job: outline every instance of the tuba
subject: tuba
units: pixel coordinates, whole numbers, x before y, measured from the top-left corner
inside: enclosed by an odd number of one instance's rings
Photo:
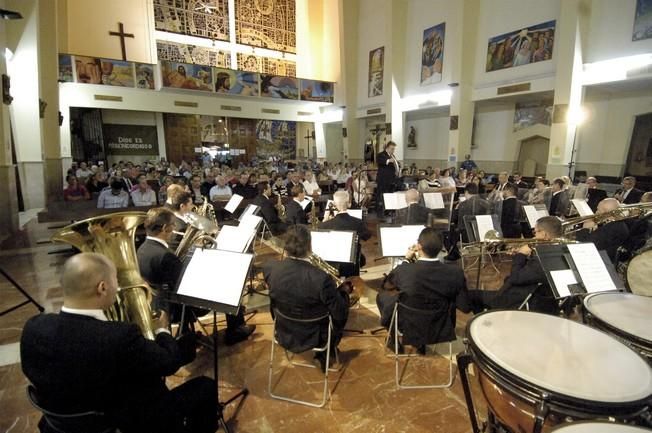
[[[118,292],[115,304],[105,312],[109,320],[120,321],[127,321],[136,324],[146,338],[153,340],[151,301],[152,295],[152,289],[140,274],[136,253],[134,238],[137,227],[142,224],[146,217],[145,212],[121,212],[91,218],[77,222],[63,228],[52,236],[52,241],[68,243],[82,252],[90,252],[102,254],[112,261],[117,270]]]
[[[210,219],[196,213],[190,212],[185,217],[188,225],[178,246],[175,253],[179,258],[183,259],[192,246],[200,242],[207,242],[213,244],[219,231],[219,227]]]

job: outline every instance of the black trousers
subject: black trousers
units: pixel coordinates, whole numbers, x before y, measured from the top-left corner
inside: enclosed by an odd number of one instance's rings
[[[376,298],[376,302],[378,309],[380,313],[380,325],[386,328],[389,328],[394,308],[398,300],[399,291],[380,290]]]

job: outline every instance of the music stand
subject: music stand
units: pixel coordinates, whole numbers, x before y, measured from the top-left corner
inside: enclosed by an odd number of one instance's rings
[[[245,208],[241,215],[239,216],[238,221],[242,222],[243,218],[247,217],[249,215],[258,215],[260,211],[260,206],[252,204],[248,204]]]
[[[219,398],[218,359],[217,312],[228,314],[237,314],[240,304],[246,280],[253,262],[253,255],[210,249],[195,249],[184,265],[176,293],[167,295],[170,300],[183,305],[182,322],[184,317],[186,305],[211,310],[213,314],[213,374],[216,385],[216,397],[218,413],[218,422],[226,433],[230,432],[223,415],[223,408],[239,398],[245,398],[250,391],[245,387],[225,402],[221,402]],[[214,265],[219,262],[230,271],[218,280],[214,278]]]
[[[327,262],[348,263],[355,263],[355,244],[356,232],[352,231],[342,231],[317,229],[311,231],[311,243],[313,252]]]
[[[0,313],[0,317],[13,311],[21,307],[30,303],[34,305],[39,311],[41,314],[45,309],[37,302],[0,266],[0,272],[14,287],[17,290],[27,299],[20,303],[1,312]]]

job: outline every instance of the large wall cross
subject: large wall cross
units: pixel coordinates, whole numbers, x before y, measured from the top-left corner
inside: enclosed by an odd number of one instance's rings
[[[124,26],[122,22],[119,22],[119,31],[117,32],[111,31],[108,33],[112,36],[116,36],[120,37],[121,48],[122,54],[122,60],[125,61],[127,60],[126,52],[125,39],[127,37],[131,38],[135,38],[134,34],[126,33],[124,31]]]

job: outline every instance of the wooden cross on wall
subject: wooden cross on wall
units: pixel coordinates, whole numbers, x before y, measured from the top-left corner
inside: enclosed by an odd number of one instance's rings
[[[131,38],[135,38],[134,34],[126,33],[124,31],[124,26],[122,22],[119,22],[119,31],[117,32],[111,31],[108,33],[112,36],[116,36],[120,37],[121,48],[122,54],[122,60],[125,61],[127,60],[126,51],[125,38],[127,37]]]

